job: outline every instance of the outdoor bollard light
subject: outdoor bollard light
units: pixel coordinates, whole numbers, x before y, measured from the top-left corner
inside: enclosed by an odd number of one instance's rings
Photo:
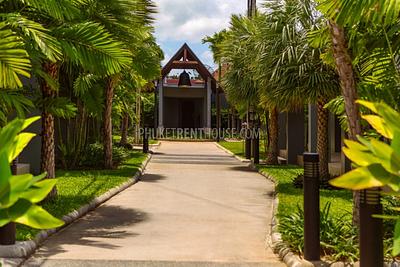
[[[14,223],[10,223],[1,228],[0,226],[0,245],[14,245],[16,242],[16,224]],[[17,174],[17,169],[18,159],[17,159],[12,162],[11,167],[12,174],[15,175]]]
[[[149,142],[147,134],[147,130],[145,127],[143,135],[143,153],[148,153],[149,151]]]
[[[368,189],[360,192],[360,267],[382,267],[384,262],[383,247],[383,224],[382,219],[373,217],[373,216],[382,214],[382,209],[380,189],[377,188],[373,189]]]
[[[246,159],[251,159],[251,139],[249,135],[250,135],[250,129],[246,129],[245,146],[245,153]]]
[[[304,251],[305,259],[312,261],[320,260],[320,203],[319,196],[320,198],[319,189],[319,154],[315,153],[304,153],[303,158],[304,156]]]
[[[254,127],[255,125],[253,134],[255,135],[253,141],[253,148],[254,164],[259,164],[259,148],[260,140],[258,123],[256,121],[254,125]]]

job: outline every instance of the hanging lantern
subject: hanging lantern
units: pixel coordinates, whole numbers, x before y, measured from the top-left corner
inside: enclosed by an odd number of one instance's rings
[[[185,70],[180,74],[179,79],[178,86],[181,87],[190,87],[191,85],[191,80],[189,75]]]

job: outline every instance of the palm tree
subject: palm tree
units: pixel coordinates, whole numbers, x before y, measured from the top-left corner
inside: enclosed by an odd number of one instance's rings
[[[269,88],[265,93],[269,95],[268,100],[279,106],[282,110],[301,109],[308,103],[317,103],[317,151],[320,155],[320,176],[322,181],[326,181],[330,178],[329,173],[329,142],[328,127],[329,113],[325,106],[328,101],[339,93],[336,75],[334,69],[324,63],[321,59],[322,49],[311,47],[308,43],[309,33],[315,31],[321,23],[319,18],[315,16],[315,10],[311,1],[269,1],[266,6],[269,13],[257,20],[259,31],[254,37],[255,49],[259,48],[259,60],[255,64],[261,84],[269,84]]]
[[[278,121],[278,107],[275,103],[266,101],[268,94],[262,94],[270,84],[262,84],[256,74],[255,53],[255,48],[254,41],[251,37],[256,34],[257,29],[256,25],[258,17],[251,19],[241,16],[233,16],[231,20],[231,26],[229,30],[225,35],[225,39],[220,46],[223,62],[227,67],[225,75],[222,79],[222,83],[229,102],[237,108],[246,106],[246,110],[250,107],[260,108],[268,111],[268,138],[267,163],[273,165],[278,164],[278,134],[279,130]]]
[[[210,48],[213,54],[214,60],[215,63],[218,64],[218,81],[219,85],[217,86],[216,95],[216,105],[217,115],[216,113],[217,120],[217,124],[218,136],[217,140],[219,141],[221,126],[221,122],[220,89],[220,85],[222,78],[222,52],[220,47],[226,37],[226,30],[223,30],[223,31],[216,33],[212,36],[209,36],[205,37],[202,41],[204,45],[204,43],[208,43],[210,44]]]
[[[88,0],[81,7],[84,11],[87,18],[91,20],[96,21],[105,27],[108,31],[113,33],[113,38],[120,41],[131,54],[138,48],[137,44],[147,37],[152,28],[147,26],[153,21],[151,15],[155,12],[153,3],[148,0],[103,0],[99,1],[93,0]],[[113,167],[112,154],[112,106],[114,93],[114,89],[118,84],[123,74],[121,73],[122,69],[112,73],[108,73],[106,77],[105,100],[103,118],[103,137],[105,164],[105,168],[109,169]],[[113,13],[113,16],[108,15]]]
[[[57,96],[60,62],[67,62],[73,66],[80,66],[87,71],[111,75],[118,72],[130,63],[130,53],[124,49],[121,42],[116,41],[106,29],[96,22],[84,21],[77,2],[47,0],[39,2],[35,1],[3,1],[5,9],[8,14],[6,22],[8,26],[18,31],[21,38],[25,40],[26,48],[33,63],[33,74],[41,79],[40,85],[42,98],[39,103],[42,109],[42,170],[47,172],[48,178],[55,178],[54,114],[61,109],[56,105],[62,102]],[[69,109],[64,115],[72,115]],[[55,19],[58,23],[54,24]]]
[[[399,77],[398,66],[398,52],[391,46],[396,42],[391,42],[396,36],[389,36],[388,29],[398,24],[398,19],[399,15],[398,4],[388,0],[382,1],[356,1],[337,0],[333,1],[324,1],[320,7],[320,9],[329,20],[330,33],[332,42],[333,54],[340,80],[346,113],[348,119],[349,139],[357,140],[357,135],[362,135],[359,110],[356,100],[359,98],[357,80],[358,78],[355,71],[354,59],[364,56],[360,54],[351,54],[350,47],[357,53],[356,44],[359,39],[358,33],[367,26],[381,25],[380,30],[375,32],[383,32],[380,42],[384,41],[385,45],[378,50],[379,52],[371,56],[373,60],[368,60],[364,65],[364,69],[370,70],[363,73],[373,73],[381,78],[382,76],[389,77],[391,72],[393,77]],[[359,225],[359,194],[355,191],[354,198],[353,221],[355,225]],[[369,38],[373,35],[367,35]],[[372,70],[378,70],[376,73]],[[378,78],[379,82],[383,80]],[[352,44],[349,40],[353,40]],[[392,82],[393,78],[389,78]]]

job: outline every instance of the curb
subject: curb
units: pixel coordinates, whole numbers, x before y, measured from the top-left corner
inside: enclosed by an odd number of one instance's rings
[[[58,232],[85,215],[90,212],[94,210],[99,206],[113,197],[135,184],[139,181],[144,172],[147,165],[153,156],[149,153],[147,157],[133,177],[128,181],[119,186],[112,189],[100,196],[92,200],[90,203],[83,206],[77,210],[73,211],[62,218],[65,223],[65,225],[59,228],[41,231],[34,240],[19,242],[15,245],[9,246],[0,246],[0,261],[2,257],[6,260],[10,260],[20,258],[26,258],[33,254],[40,245],[47,239],[52,235]]]
[[[251,160],[245,159],[234,154],[234,153],[222,146],[216,142],[214,142],[215,145],[222,150],[228,154],[234,157],[238,160],[244,163],[251,163]]]

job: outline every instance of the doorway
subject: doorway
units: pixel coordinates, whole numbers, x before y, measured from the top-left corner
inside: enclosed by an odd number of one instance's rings
[[[182,128],[194,128],[196,127],[195,108],[195,100],[193,99],[185,99],[181,101],[181,108],[182,120],[181,122]]]

